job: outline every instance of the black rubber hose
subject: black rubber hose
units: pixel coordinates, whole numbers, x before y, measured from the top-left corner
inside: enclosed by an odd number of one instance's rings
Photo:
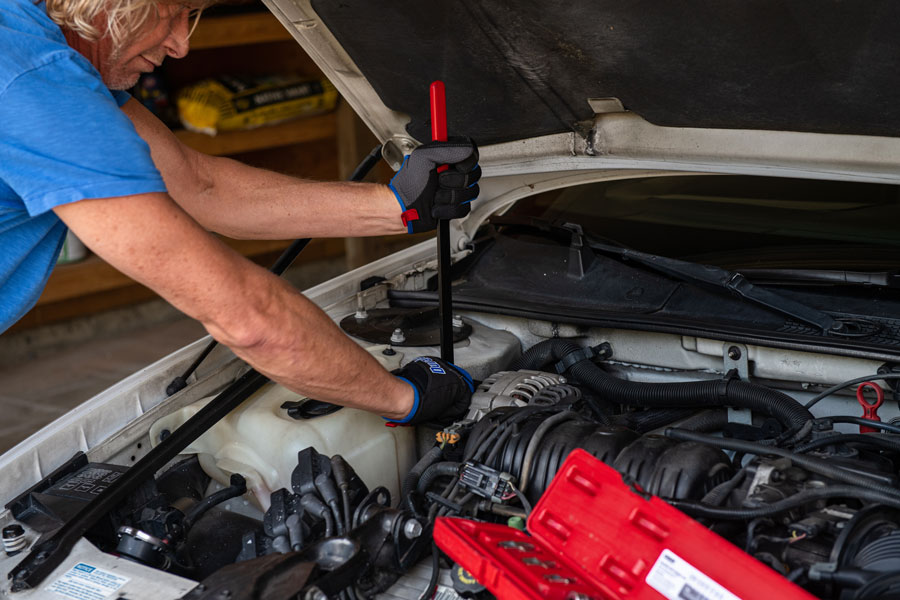
[[[557,361],[554,344],[558,343],[570,345],[577,349],[581,348],[570,342],[557,338],[553,338],[536,344],[531,347],[509,366],[508,369],[513,371],[522,370],[543,370],[552,361]]]
[[[415,490],[418,482],[427,468],[438,461],[442,457],[443,451],[440,446],[435,446],[426,453],[411,469],[404,479],[401,488],[401,498],[405,498],[409,497],[410,493]]]
[[[702,411],[678,424],[678,428],[685,429],[692,431],[705,433],[709,432],[718,431],[724,428],[728,422],[728,414],[726,409],[710,409]]]
[[[665,436],[681,441],[692,441],[728,450],[759,455],[772,455],[789,458],[792,463],[800,467],[837,481],[879,492],[893,498],[900,503],[900,490],[876,482],[866,476],[842,469],[825,460],[808,456],[776,447],[741,440],[721,438],[679,429],[670,428],[665,431]]]
[[[334,518],[330,508],[323,503],[314,493],[308,493],[301,496],[300,501],[301,505],[306,512],[325,521],[325,537],[330,537],[334,534],[335,524]]]
[[[782,513],[815,501],[832,498],[846,498],[871,502],[881,504],[895,508],[900,508],[900,500],[897,496],[855,486],[845,485],[833,485],[825,487],[806,490],[778,501],[756,508],[731,508],[710,506],[696,502],[670,499],[665,500],[671,505],[692,517],[726,520],[745,520],[771,516]]]
[[[896,373],[880,374],[876,373],[871,375],[856,378],[842,382],[831,387],[818,394],[806,403],[805,407],[809,409],[823,399],[828,396],[839,390],[868,381],[891,380],[900,379],[900,373]]]
[[[428,467],[424,472],[422,476],[419,480],[416,488],[418,493],[424,494],[434,481],[438,478],[444,476],[458,476],[460,464],[455,462],[438,462]]]
[[[701,503],[705,505],[716,506],[720,506],[728,497],[743,481],[746,476],[746,469],[740,469],[735,475],[728,480],[716,486],[711,490],[701,499]]]
[[[340,505],[340,494],[336,486],[329,475],[322,473],[315,477],[314,484],[321,497],[329,508],[330,508],[335,521],[337,535],[342,535],[346,532]]]
[[[733,379],[726,379],[692,382],[660,383],[633,382],[620,379],[608,374],[588,359],[584,358],[570,366],[568,372],[597,393],[608,403],[657,408],[672,407],[710,407],[731,406],[749,409],[775,418],[788,429],[798,429],[814,418],[810,412],[790,396],[764,386]],[[560,361],[570,353],[583,350],[577,344],[561,339],[550,339],[537,344],[524,354],[521,362],[543,360],[549,356],[551,360]]]
[[[542,412],[555,413],[561,410],[568,410],[564,407],[554,406],[527,406],[509,410],[492,426],[487,428],[479,434],[477,439],[472,437],[467,441],[464,456],[466,460],[480,460],[487,448],[491,447],[496,444],[496,440],[506,428],[522,422],[533,415]]]
[[[620,425],[639,433],[646,433],[672,423],[676,421],[690,417],[696,413],[696,409],[688,408],[666,408],[664,409],[658,409],[628,413],[612,416],[612,423],[616,425]]]
[[[507,426],[493,445],[490,452],[483,462],[487,465],[493,464],[498,454],[501,452],[509,438],[514,433],[515,429],[513,426]],[[482,454],[480,450],[478,454]]]
[[[820,438],[794,448],[793,452],[803,453],[815,449],[835,444],[856,443],[869,445],[896,452],[900,452],[900,439],[884,437],[878,434],[872,433],[865,434],[853,433],[839,433]]]
[[[437,588],[440,572],[440,558],[438,546],[432,541],[432,568],[431,573],[427,587],[422,592],[418,598],[418,600],[428,600],[434,596]]]
[[[816,423],[832,423],[830,424],[843,423],[860,425],[880,429],[892,433],[900,434],[900,426],[875,420],[852,416],[831,416],[816,419]]]
[[[348,531],[352,528],[352,510],[349,492],[351,479],[352,468],[341,455],[333,455],[330,460],[332,467],[332,474],[340,490],[342,504],[343,506],[343,517],[345,529]]]
[[[182,521],[182,528],[185,533],[210,509],[215,506],[230,499],[243,495],[247,491],[246,480],[242,475],[236,473],[231,475],[230,480],[230,486],[222,489],[208,496],[194,505],[186,512]]]
[[[569,411],[565,411],[554,415],[544,420],[535,431],[530,440],[526,449],[525,455],[521,465],[519,478],[521,489],[527,489],[529,479],[535,454],[543,438],[552,427],[567,420],[575,419],[577,415]]]

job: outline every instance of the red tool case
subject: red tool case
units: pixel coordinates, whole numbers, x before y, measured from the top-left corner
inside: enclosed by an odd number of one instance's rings
[[[501,600],[660,600],[813,600],[811,595],[657,497],[644,496],[624,483],[616,471],[582,450],[572,452],[529,517],[526,525],[530,535],[506,526],[455,518],[439,518],[433,534],[437,545]]]

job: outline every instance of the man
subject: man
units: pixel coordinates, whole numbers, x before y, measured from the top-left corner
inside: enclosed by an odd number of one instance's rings
[[[186,314],[200,321],[210,334],[264,374],[295,391],[320,399],[373,411],[392,421],[416,423],[461,412],[471,392],[471,379],[452,366],[435,360],[410,363],[395,378],[345,335],[316,306],[284,282],[232,251],[206,230],[238,238],[272,239],[377,235],[433,229],[435,202],[440,216],[464,216],[478,192],[477,152],[470,141],[426,145],[412,153],[389,185],[308,182],[257,169],[223,158],[209,157],[185,147],[156,118],[123,91],[168,57],[179,58],[187,54],[191,5],[164,0],[3,0],[0,10],[0,278],[0,332],[7,328],[33,305],[46,282],[68,227],[102,259],[155,291]],[[450,172],[437,176],[436,166],[450,163]]]

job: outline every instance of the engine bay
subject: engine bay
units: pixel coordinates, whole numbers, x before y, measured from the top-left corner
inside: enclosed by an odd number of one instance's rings
[[[176,577],[182,587],[169,589],[161,578],[158,598],[351,598],[490,598],[486,588],[440,554],[430,535],[436,518],[451,516],[521,529],[569,453],[580,448],[612,467],[635,489],[659,497],[786,578],[820,598],[882,598],[900,584],[900,493],[897,488],[900,425],[890,363],[669,334],[608,329],[468,312],[457,316],[467,333],[457,343],[457,363],[471,373],[477,384],[467,416],[460,421],[416,428],[386,427],[378,416],[301,397],[273,383],[263,386],[91,527],[84,535],[111,569],[123,560]],[[120,477],[127,467],[90,462],[83,453],[8,504],[13,519],[3,529],[9,563],[42,535],[49,535],[93,501],[99,489]],[[400,342],[395,330],[423,326],[421,309],[410,309],[401,326],[387,329],[394,343],[369,343],[368,350],[390,369],[429,350]],[[151,445],[159,444],[214,398],[206,397],[156,419],[145,433]],[[820,381],[852,380],[874,374],[857,400],[855,383],[833,391]],[[866,402],[871,417],[877,392],[879,421],[860,419]],[[41,591],[24,589],[22,598]]]

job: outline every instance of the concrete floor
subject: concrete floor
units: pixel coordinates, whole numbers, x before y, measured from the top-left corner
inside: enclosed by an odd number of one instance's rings
[[[0,420],[0,454],[74,407],[140,369],[207,334],[199,322],[183,317],[169,321],[70,345],[62,349],[44,352],[38,358],[0,366],[0,407],[4,416]]]

